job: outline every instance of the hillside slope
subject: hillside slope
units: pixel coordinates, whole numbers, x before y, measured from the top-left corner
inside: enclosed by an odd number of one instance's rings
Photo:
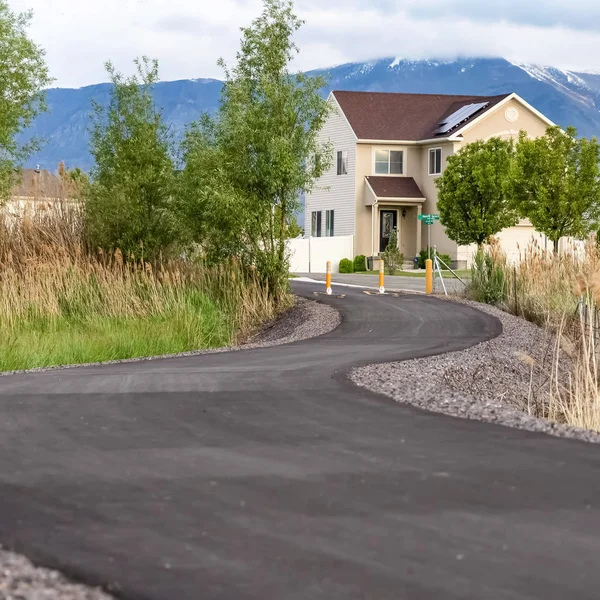
[[[454,61],[407,61],[390,57],[368,62],[346,64],[314,72],[330,74],[331,79],[325,94],[334,89],[396,92],[472,94],[490,95],[514,91],[561,126],[574,125],[582,136],[600,135],[600,74],[571,72],[554,68],[514,63],[503,59],[462,58]],[[101,84],[78,89],[53,89],[48,92],[49,112],[39,117],[32,128],[33,133],[48,140],[43,149],[29,161],[28,166],[38,165],[54,170],[61,159],[69,166],[91,167],[91,159],[87,147],[91,99],[104,104],[108,100],[109,84]],[[180,137],[186,124],[197,118],[203,111],[214,112],[218,106],[221,82],[213,79],[199,79],[159,83],[155,89],[156,104],[163,108],[165,117],[176,137]]]

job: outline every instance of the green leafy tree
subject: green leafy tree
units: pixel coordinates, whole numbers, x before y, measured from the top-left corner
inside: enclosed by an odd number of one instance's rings
[[[480,246],[489,240],[490,236],[494,235],[503,229],[515,225],[519,219],[516,212],[510,205],[507,194],[507,186],[514,149],[512,141],[491,138],[487,141],[476,141],[465,146],[457,153],[449,157],[447,166],[442,176],[435,181],[438,189],[438,206],[441,222],[449,238],[461,245],[476,244]]]
[[[46,109],[44,98],[44,89],[52,82],[45,61],[45,52],[28,37],[27,32],[32,16],[32,12],[12,13],[6,0],[0,0],[0,205],[9,198],[14,184],[14,173],[30,155],[39,148],[39,142],[33,139],[24,144],[17,141],[18,135],[30,126],[37,115]]]
[[[516,154],[510,182],[510,193],[514,205],[522,217],[528,218],[536,230],[545,234],[553,243],[554,251],[558,252],[559,240],[565,236],[584,238],[596,228],[600,210],[600,181],[599,172],[600,148],[596,139],[577,139],[577,130],[571,126],[564,132],[558,127],[550,127],[544,136],[529,140],[525,132],[521,132],[516,148]]]
[[[293,217],[299,206],[299,195],[312,191],[317,178],[330,166],[331,145],[321,143],[318,136],[329,111],[329,106],[319,93],[325,82],[323,78],[291,73],[289,65],[298,51],[292,38],[303,23],[294,15],[292,2],[285,0],[265,0],[263,13],[249,27],[242,29],[241,47],[234,67],[229,70],[222,60],[218,62],[225,71],[225,83],[217,121],[212,123],[207,118],[189,131],[184,146],[185,173],[182,178],[187,215],[195,215],[202,222],[189,228],[204,235],[203,242],[213,257],[233,254],[256,268],[275,295],[286,287],[288,266],[285,243]]]
[[[91,139],[91,152],[95,160],[86,205],[86,227],[91,247],[109,250],[118,248],[127,256],[146,257],[151,259],[174,250],[179,237],[173,209],[174,171],[172,139],[160,113],[155,106],[151,94],[152,87],[158,80],[158,62],[144,57],[135,61],[137,74],[128,78],[117,72],[110,62],[105,65],[112,84],[108,108],[95,103]]]

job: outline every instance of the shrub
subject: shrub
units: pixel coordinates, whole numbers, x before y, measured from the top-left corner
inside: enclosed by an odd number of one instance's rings
[[[467,293],[471,297],[476,301],[495,305],[503,302],[506,298],[505,257],[500,255],[496,248],[492,247],[487,252],[484,248],[479,248],[474,258],[474,263],[471,269],[472,273],[472,278]]]
[[[394,229],[390,235],[388,244],[382,256],[385,263],[385,267],[389,275],[393,275],[395,273],[396,269],[402,266],[404,259],[403,255],[398,248],[398,242],[397,233]]]
[[[354,272],[354,265],[352,260],[345,258],[340,261],[339,268],[339,272],[345,274],[349,274]]]
[[[425,261],[427,260],[428,256],[428,251],[429,250],[425,249],[420,251],[418,266],[421,269],[425,269],[426,265]],[[452,258],[448,254],[438,253],[438,257],[449,266],[450,266]],[[433,261],[433,248],[431,251],[431,257]],[[442,267],[444,265],[439,265]]]
[[[354,259],[354,272],[363,271],[366,269],[366,259],[365,255],[357,255]]]

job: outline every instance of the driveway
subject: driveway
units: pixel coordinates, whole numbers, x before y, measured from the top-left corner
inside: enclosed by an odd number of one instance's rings
[[[108,586],[122,598],[167,600],[396,599],[419,600],[597,599],[600,586],[600,447],[421,411],[351,385],[345,376],[351,366],[386,360],[400,360],[467,348],[500,333],[499,321],[469,307],[419,295],[368,295],[357,289],[337,287],[333,297],[315,296],[343,312],[343,325],[326,336],[286,346],[200,356],[6,376],[0,382],[0,542],[42,564],[60,569],[86,582]],[[295,291],[312,299],[322,286],[293,283]]]
[[[385,289],[391,291],[404,291],[425,293],[425,277],[419,277],[395,276],[385,275]],[[369,287],[379,288],[379,279],[378,274],[334,274],[332,277],[333,282]],[[449,293],[463,291],[464,285],[458,280],[453,278],[443,279]],[[297,277],[302,277],[324,282],[325,280],[325,274],[296,273]],[[434,293],[443,293],[443,289],[439,279],[434,279]]]

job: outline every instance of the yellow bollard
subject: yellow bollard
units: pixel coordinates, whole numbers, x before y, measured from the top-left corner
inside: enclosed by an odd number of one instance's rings
[[[384,280],[384,260],[380,258],[379,275],[379,293],[381,294],[385,293]]]
[[[332,294],[331,281],[331,272],[332,268],[331,261],[327,261],[326,272],[326,292],[327,296]]]
[[[433,294],[433,261],[430,259],[426,259],[426,294]]]

